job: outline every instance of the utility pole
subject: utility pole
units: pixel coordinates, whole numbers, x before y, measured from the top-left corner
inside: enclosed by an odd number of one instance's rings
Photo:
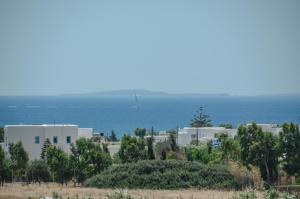
[[[197,141],[197,147],[199,145],[198,132],[198,128],[197,126],[197,131],[196,135],[197,139],[196,137]]]
[[[152,125],[151,130],[151,140],[154,141],[154,127]]]

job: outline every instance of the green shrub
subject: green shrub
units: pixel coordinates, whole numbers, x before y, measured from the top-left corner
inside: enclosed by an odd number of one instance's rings
[[[271,188],[271,189],[265,191],[264,196],[265,199],[297,199],[297,197],[295,195],[284,192],[280,192],[275,189]]]
[[[205,145],[201,145],[203,146],[191,146],[187,148],[187,159],[191,161],[198,161],[205,164],[214,163],[221,163],[221,155],[220,151],[216,150],[211,150],[213,151],[209,152],[209,148]]]
[[[275,189],[272,188],[265,191],[263,197],[265,199],[297,199],[297,196],[287,193],[283,192],[280,192]],[[255,189],[247,189],[244,191],[238,193],[240,194],[235,193],[235,195],[230,199],[256,199],[258,198],[257,193]]]
[[[198,162],[193,162],[178,160],[153,160],[140,161],[135,163],[130,163],[115,165],[111,167],[99,174],[89,179],[85,182],[85,186],[104,188],[128,188],[132,189],[137,188],[160,189],[165,189],[188,188],[192,187],[203,188],[236,188],[237,182],[235,182],[234,178],[230,173],[227,167],[222,165],[205,165]]]
[[[50,170],[45,160],[32,160],[34,161],[30,161],[28,166],[26,170],[27,178],[28,181],[31,182],[45,182],[49,181],[51,176],[50,175]]]
[[[295,184],[300,185],[300,177],[296,177],[295,182]]]

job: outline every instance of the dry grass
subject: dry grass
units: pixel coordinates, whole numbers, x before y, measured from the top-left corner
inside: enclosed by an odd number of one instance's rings
[[[33,198],[39,198],[42,196],[52,196],[52,192],[56,192],[60,194],[64,198],[70,197],[74,197],[78,196],[79,198],[86,197],[92,195],[95,199],[106,198],[106,195],[117,190],[112,189],[102,189],[92,188],[76,187],[68,186],[70,187],[63,186],[56,184],[51,183],[38,185],[39,184],[24,185],[15,183],[13,184],[7,184],[3,187],[0,187],[0,199],[26,199],[30,196]],[[227,199],[234,193],[230,191],[212,190],[182,189],[184,190],[148,190],[136,189],[134,190],[128,190],[128,193],[133,196],[139,197],[143,197],[145,199],[183,199]]]

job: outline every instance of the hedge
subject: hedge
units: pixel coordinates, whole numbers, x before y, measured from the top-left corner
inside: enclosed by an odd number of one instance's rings
[[[194,162],[179,160],[146,160],[133,163],[129,163],[114,165],[105,170],[101,173],[87,180],[84,185],[89,187],[108,188],[123,188],[134,189],[139,188],[144,189],[162,189],[195,188],[220,188],[224,189],[229,188],[236,188],[237,184],[234,180],[234,178],[230,173],[227,167],[223,165],[205,165],[198,162]]]

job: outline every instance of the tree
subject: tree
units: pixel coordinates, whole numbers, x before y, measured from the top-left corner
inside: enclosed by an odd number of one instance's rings
[[[102,143],[102,148],[104,153],[110,154],[108,147],[108,144],[106,143]]]
[[[268,182],[270,183],[275,182],[278,176],[279,155],[278,150],[278,138],[275,136],[270,132],[263,132],[262,136],[257,142],[253,143],[252,148],[251,146],[250,156],[253,160],[254,164],[255,164],[260,168],[263,178]]]
[[[203,113],[203,107],[200,107],[199,109],[191,120],[191,127],[208,127],[212,126],[210,122],[212,121],[209,118],[210,116]]]
[[[171,150],[174,152],[177,152],[178,151],[178,147],[176,141],[176,137],[175,133],[170,133],[169,139],[170,141]]]
[[[71,167],[73,171],[74,178],[75,178],[77,182],[82,183],[89,177],[93,175],[97,174],[102,171],[110,165],[112,164],[112,160],[108,151],[107,145],[103,144],[103,146],[102,144],[103,150],[100,145],[94,143],[90,140],[85,138],[81,138],[76,140],[75,144],[71,144],[71,156],[70,154]]]
[[[89,178],[90,177],[99,173],[110,166],[112,164],[112,160],[110,154],[103,151],[100,145],[95,145],[95,149],[94,147],[92,151],[93,155],[91,157],[91,164],[93,165],[92,169],[89,174]]]
[[[167,156],[166,150],[164,149],[163,148],[161,155],[161,160],[166,160]]]
[[[283,169],[290,175],[300,175],[300,134],[298,125],[291,123],[290,124],[284,123],[282,127],[282,130],[279,135],[280,150],[283,155],[282,156]]]
[[[145,149],[145,144],[144,140],[136,137],[132,137],[129,135],[124,135],[122,139],[120,149],[118,153],[122,163],[129,162],[135,162],[139,160],[143,160],[147,159],[147,153]]]
[[[55,146],[52,146],[52,145],[48,147],[47,152],[47,163],[49,166],[53,176],[52,176],[55,181],[60,183],[63,184],[63,183],[67,184],[67,183],[72,177],[72,170],[70,162],[70,160],[67,154],[60,149]]]
[[[113,129],[111,132],[111,135],[109,137],[109,141],[115,142],[118,141],[117,137]]]
[[[10,168],[11,164],[10,160],[6,157],[5,151],[3,150],[1,146],[0,147],[0,186],[3,186],[4,182],[9,180],[10,178],[11,171]]]
[[[11,161],[12,175],[13,177],[16,172],[16,177],[19,179],[24,176],[26,169],[27,164],[29,159],[27,153],[23,147],[21,142],[17,142],[16,144],[10,143],[9,146],[9,152]]]
[[[153,147],[153,138],[151,137],[149,138],[147,138],[147,149],[148,159],[151,160],[155,159],[155,157]]]
[[[220,150],[222,155],[222,159],[226,161],[230,159],[233,160],[237,161],[240,160],[240,146],[238,140],[235,140],[229,137],[227,133],[221,133],[216,136],[219,140],[221,144],[220,145]]]
[[[154,148],[155,150],[154,149],[155,153],[155,157],[158,159],[160,159],[164,160],[163,157],[164,154],[165,156],[165,160],[167,157],[167,152],[171,151],[170,142],[171,141],[167,140],[165,141],[156,143]]]
[[[0,127],[0,143],[3,142],[4,142],[4,128],[2,127]]]
[[[144,138],[144,137],[146,134],[146,129],[144,128],[136,128],[134,132],[136,136],[143,138]]]
[[[51,144],[50,140],[51,139],[47,138],[46,139],[44,142],[42,149],[41,155],[41,159],[45,159],[46,157],[46,153],[48,148]]]
[[[278,150],[278,140],[276,136],[269,132],[263,132],[261,128],[254,123],[252,125],[246,126],[240,126],[238,129],[238,137],[240,142],[241,150],[241,158],[244,164],[247,165],[252,164],[260,168],[260,171],[262,175],[263,179],[270,183],[274,181],[277,177],[278,173],[278,163],[279,165],[278,159],[279,155]]]
[[[48,182],[50,179],[50,171],[46,161],[44,160],[32,160],[34,161],[30,161],[28,166],[27,169],[27,178],[29,182],[33,181],[34,182],[38,182],[39,184],[42,182]]]
[[[187,159],[190,161],[198,161],[205,164],[214,163],[220,163],[221,161],[221,155],[219,151],[220,150],[215,150],[213,149],[209,154],[209,148],[205,145],[201,145],[203,146],[192,146],[188,148],[187,149]]]
[[[208,140],[210,141],[207,141],[207,145],[208,153],[211,154],[213,146],[212,144],[212,140]]]
[[[70,159],[71,163],[71,167],[73,171],[73,176],[76,180],[78,183],[82,183],[87,177],[92,169],[93,168],[88,168],[91,166],[90,163],[91,152],[90,149],[93,148],[93,143],[90,141],[84,138],[79,138],[81,139],[76,140],[75,144],[72,143],[70,148],[71,152]]]

